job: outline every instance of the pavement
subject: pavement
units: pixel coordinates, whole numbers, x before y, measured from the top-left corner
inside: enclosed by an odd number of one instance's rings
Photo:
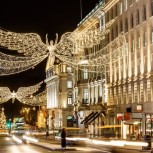
[[[47,136],[47,139],[46,136],[39,136],[35,137],[38,139],[38,142],[29,142],[35,145],[40,146],[46,148],[50,150],[57,151],[64,151],[62,150],[69,151],[75,151],[76,149],[76,147],[72,146],[67,146],[66,148],[62,149],[61,146],[61,142],[56,140],[55,140],[53,135],[49,135],[51,136]]]
[[[61,147],[61,142],[59,140],[55,140],[53,135],[51,135],[46,138],[46,136],[42,136],[43,135],[39,136],[36,136],[36,137],[38,140],[38,142],[29,142],[31,143],[38,146],[46,148],[53,151],[63,151]],[[125,146],[123,147],[119,147],[120,149],[133,150],[146,153],[152,153],[151,150],[143,150],[141,146]],[[63,150],[66,151],[77,151],[82,149],[80,148],[86,148],[82,146],[71,145],[67,145],[67,147]]]

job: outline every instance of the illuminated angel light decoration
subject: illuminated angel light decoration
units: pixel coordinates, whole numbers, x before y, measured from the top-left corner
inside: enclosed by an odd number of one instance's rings
[[[8,87],[0,87],[0,103],[2,103],[6,102],[10,99],[12,99],[12,103],[14,103],[15,99],[18,99],[21,103],[23,99],[24,102],[24,98],[25,99],[32,95],[32,94],[37,92],[43,82],[39,82],[39,83],[33,86],[25,87],[21,87],[16,91],[18,92],[13,91],[12,93]]]
[[[58,43],[58,36],[56,33],[56,38],[54,43],[51,39],[50,43],[48,40],[48,35],[46,35],[46,44],[42,42],[42,41],[39,35],[34,33],[17,33],[4,30],[0,29],[0,46],[4,47],[11,50],[14,50],[25,55],[25,56],[33,58],[32,61],[38,59],[44,59],[39,57],[49,56],[48,59],[50,61],[50,65],[53,66],[55,58],[56,57],[58,58],[65,63],[75,68],[78,68],[82,70],[87,70],[91,72],[98,72],[96,71],[103,73],[105,67],[109,65],[110,60],[113,61],[117,60],[122,57],[127,55],[127,45],[125,37],[123,32],[120,36],[118,36],[114,41],[98,51],[85,55],[84,52],[86,48],[91,48],[95,45],[96,45],[100,44],[101,40],[105,39],[105,35],[109,33],[109,26],[113,24],[115,20],[111,20],[110,22],[106,24],[104,29],[96,28],[98,27],[88,29],[87,31],[81,32],[80,33],[76,31],[64,33],[61,37],[60,41]],[[11,74],[12,72],[11,68],[8,68],[4,67],[3,73]],[[10,65],[7,67],[11,67],[12,63],[10,61],[5,65]],[[115,42],[115,44],[117,44],[114,50],[112,47]],[[18,69],[19,68],[24,68],[19,64]],[[18,70],[14,68],[13,72],[17,71]],[[82,62],[82,61],[86,61],[87,62]],[[111,51],[110,53],[110,49],[111,47]],[[4,61],[3,64],[5,63]],[[37,63],[36,61],[35,64]]]
[[[11,56],[6,54],[0,55],[4,58],[1,58],[0,63],[0,75],[8,75],[21,72],[33,67],[42,61],[47,57],[49,56],[50,61],[53,65],[55,58],[55,53],[61,55],[71,56],[73,52],[74,46],[73,39],[70,32],[63,34],[59,42],[60,43],[57,43],[58,39],[58,35],[56,33],[56,38],[55,43],[51,40],[49,43],[48,38],[46,34],[46,44],[42,42],[42,41],[39,35],[34,33],[19,33],[11,32],[6,30],[0,29],[0,46],[10,50],[14,50],[25,55],[27,57],[19,57]]]
[[[84,70],[82,71],[88,70],[88,72],[104,72],[106,67],[109,66],[110,62],[115,62],[115,61],[120,59],[126,56],[128,56],[128,48],[126,40],[124,33],[121,33],[114,41],[110,43],[105,47],[94,53],[89,54],[85,56],[78,57],[78,56],[71,58],[70,58],[67,56],[61,56],[57,54],[55,55],[62,61],[63,61],[69,65],[70,65],[73,67],[78,68],[79,66],[79,69]],[[110,51],[111,49],[111,53]]]
[[[20,102],[21,102],[28,105],[35,106],[42,106],[46,105],[47,98],[46,95],[47,93],[45,89],[44,91],[34,96],[30,96],[20,99],[19,98]]]
[[[47,57],[47,55],[45,55],[38,57],[34,58],[30,57],[19,57],[5,54],[0,52],[0,76],[7,75],[8,75],[21,72],[27,70],[31,68],[33,68]]]
[[[42,41],[39,35],[35,33],[17,33],[8,31],[1,29],[0,30],[0,46],[2,46],[8,49],[18,51],[16,52],[22,53],[26,56],[39,57],[43,55],[50,54],[52,55],[52,52],[55,51],[55,47],[56,49],[56,53],[58,53],[62,55],[71,55],[73,51],[73,44],[71,34],[70,32],[64,33],[61,38],[61,39],[58,44],[57,42],[58,40],[58,36],[56,33],[56,37],[55,44],[52,40],[49,42],[46,34],[46,44],[42,42]]]

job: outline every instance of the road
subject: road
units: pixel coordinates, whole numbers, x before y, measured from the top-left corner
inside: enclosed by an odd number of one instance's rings
[[[11,137],[6,135],[0,135],[0,153],[64,153],[84,153],[82,152],[89,153],[113,153],[138,153],[143,152],[139,150],[122,149],[114,149],[117,151],[110,151],[109,147],[101,146],[102,145],[87,144],[72,146],[77,149],[69,150],[61,150],[60,148],[60,144],[59,147],[58,148],[54,150],[55,149],[48,149],[42,146],[41,147],[33,144],[26,144],[24,143],[20,144],[13,141]],[[51,142],[49,139],[50,143],[50,147],[51,146],[53,142]],[[148,151],[147,151],[143,153],[148,153]],[[56,142],[57,143],[61,144],[59,143],[61,142]],[[55,144],[55,140],[54,142]]]
[[[30,144],[18,144],[13,141],[12,142],[12,138],[8,136],[4,135],[0,135],[0,153],[48,153],[51,151],[42,147],[35,146]]]

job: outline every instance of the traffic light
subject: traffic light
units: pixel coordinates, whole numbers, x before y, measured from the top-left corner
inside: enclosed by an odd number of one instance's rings
[[[11,128],[11,121],[10,120],[6,122],[8,123],[6,124],[7,128]]]
[[[9,123],[7,123],[7,127],[10,128],[11,124]]]

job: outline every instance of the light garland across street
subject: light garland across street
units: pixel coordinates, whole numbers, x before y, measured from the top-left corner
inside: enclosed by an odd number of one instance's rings
[[[77,32],[77,30],[73,32],[67,32],[62,35],[60,40],[58,43],[58,37],[57,33],[55,41],[51,40],[49,43],[48,39],[48,35],[46,35],[46,43],[43,43],[39,35],[35,33],[19,33],[11,32],[6,30],[0,29],[0,46],[12,50],[14,50],[25,55],[27,57],[15,57],[6,55],[5,58],[0,52],[0,57],[2,57],[0,61],[0,75],[8,75],[21,72],[33,67],[43,60],[48,57],[51,66],[54,66],[55,57],[59,58],[63,62],[73,67],[84,71],[93,72],[97,72],[104,73],[104,70],[109,69],[110,62],[114,62],[128,55],[127,42],[124,33],[122,33],[112,42],[107,44],[100,49],[100,44],[105,38],[105,37],[109,32],[109,27],[114,23],[115,19],[112,20],[101,29],[96,27],[92,28],[92,27],[82,32]],[[93,47],[99,48],[95,50],[91,51]],[[87,50],[88,54],[85,53]]]
[[[16,98],[17,99],[21,102],[23,103],[30,104],[27,99],[31,98],[29,99],[32,100],[32,95],[37,92],[43,82],[39,82],[38,84],[32,86],[26,87],[21,87],[16,91],[18,92],[13,91],[12,93],[8,87],[0,87],[0,103],[2,103],[6,102],[10,99],[12,99],[13,104]],[[37,100],[38,100],[37,103],[38,105],[39,101],[38,98]],[[42,102],[43,101],[39,102],[42,103]],[[39,97],[38,95],[37,97]],[[34,103],[33,105],[35,105]]]

